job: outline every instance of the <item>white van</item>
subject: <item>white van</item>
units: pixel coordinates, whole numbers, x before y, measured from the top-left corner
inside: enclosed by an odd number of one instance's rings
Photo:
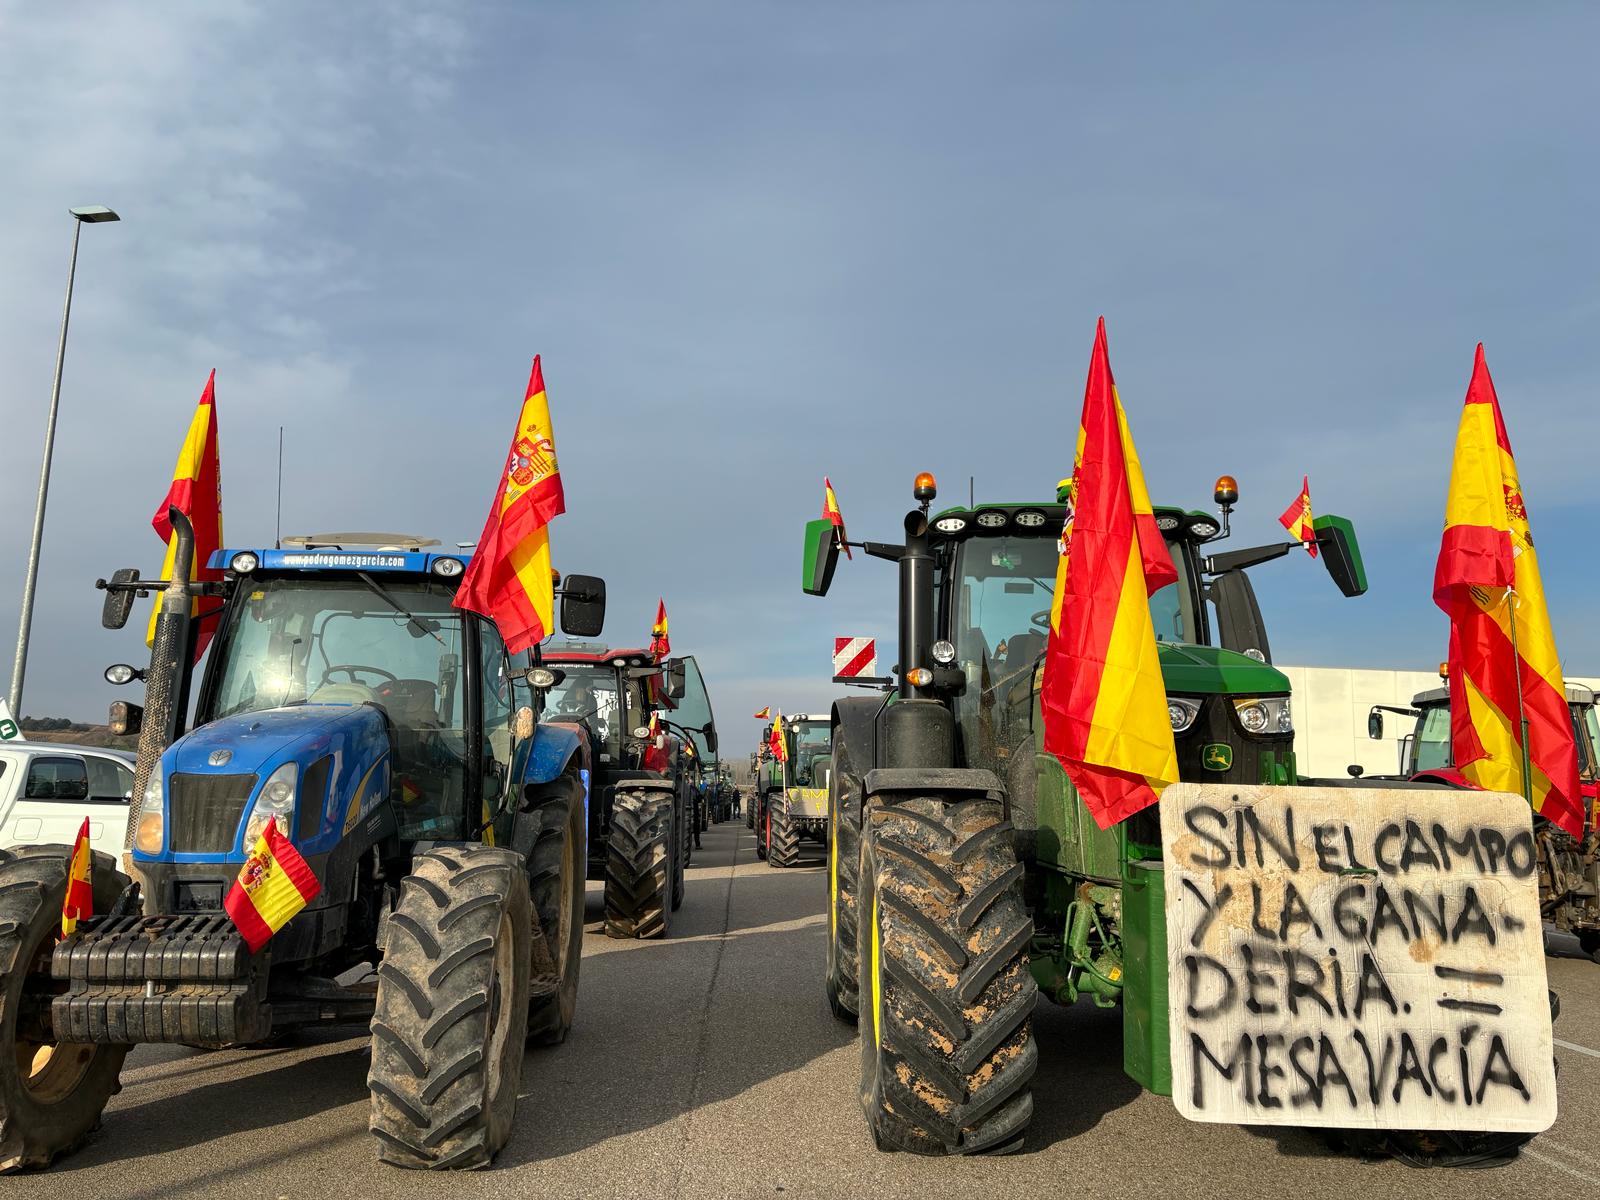
[[[86,815],[89,820],[92,847],[118,858],[122,853],[134,775],[135,756],[120,751],[71,745],[12,740],[0,743],[0,846],[57,843],[71,845]]]

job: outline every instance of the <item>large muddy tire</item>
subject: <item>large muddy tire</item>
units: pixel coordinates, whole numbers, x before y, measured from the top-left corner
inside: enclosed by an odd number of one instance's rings
[[[779,796],[771,805],[771,817],[769,830],[767,862],[770,867],[785,868],[793,866],[798,861],[800,836],[794,827],[787,802]]]
[[[613,808],[605,884],[606,932],[609,937],[620,939],[665,937],[669,927],[676,846],[673,796],[663,792],[618,789]]]
[[[543,937],[543,952],[536,947],[530,991],[528,1041],[545,1046],[563,1041],[572,1023],[576,1006],[582,951],[586,856],[584,790],[575,765],[556,780],[542,787],[535,801],[541,816],[540,830],[530,855],[528,868],[533,909]]]
[[[685,894],[685,875],[687,866],[692,856],[693,840],[690,805],[680,798],[675,809],[675,827],[677,834],[677,850],[673,859],[671,894],[671,909],[675,912],[681,907]]]
[[[840,1020],[853,1024],[859,1011],[859,963],[857,943],[857,874],[859,867],[860,813],[861,780],[855,776],[849,753],[839,731],[835,729],[829,785],[829,830],[828,834],[830,935],[825,986],[830,1011]]]
[[[426,1169],[485,1168],[509,1138],[516,1109],[528,1016],[533,915],[524,863],[509,850],[474,845],[438,847],[418,856],[387,921],[372,1026],[370,1130],[377,1139],[379,1159],[397,1166]]]
[[[871,984],[858,1021],[862,1106],[879,1148],[938,1155],[1010,1152],[1020,1147],[1032,1113],[1031,1081],[1038,1060],[1030,1022],[1037,991],[1027,963],[1033,923],[1020,894],[1023,869],[1016,856],[1011,825],[998,798],[948,800],[932,792],[889,803],[880,797],[869,798],[868,825],[860,841],[858,954]]]
[[[756,815],[756,854],[759,859],[764,860],[768,859],[770,840],[771,800],[770,794],[762,793]]]
[[[128,1046],[53,1043],[49,1033],[50,955],[59,935],[71,846],[50,845],[0,852],[0,1043],[0,1174],[46,1166],[59,1155],[73,1150],[97,1127],[107,1102],[119,1089],[119,1075]],[[92,879],[95,911],[105,913],[129,884],[111,857],[96,852],[93,857]]]
[[[755,830],[756,801],[753,794],[743,806],[744,810],[743,816],[747,829]]]

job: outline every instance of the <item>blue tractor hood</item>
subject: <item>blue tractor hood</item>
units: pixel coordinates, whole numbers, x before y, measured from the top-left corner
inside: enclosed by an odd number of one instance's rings
[[[297,767],[292,839],[304,855],[323,853],[337,845],[343,834],[389,794],[390,746],[386,716],[377,705],[302,704],[222,717],[185,734],[164,752],[160,766],[166,810],[164,847],[160,856],[133,852],[136,859],[173,862],[242,861],[249,848],[241,843],[249,814],[267,781],[287,763]]]

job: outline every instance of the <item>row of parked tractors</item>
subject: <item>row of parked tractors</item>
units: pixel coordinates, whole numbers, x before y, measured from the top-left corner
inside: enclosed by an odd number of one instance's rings
[[[106,581],[105,627],[124,627],[136,596],[158,593],[150,666],[117,668],[117,678],[144,681],[144,703],[113,705],[113,723],[141,739],[124,856],[93,856],[93,915],[61,936],[70,848],[50,845],[0,852],[0,1038],[0,1171],[46,1166],[97,1126],[132,1045],[161,1042],[208,1048],[256,1045],[304,1026],[355,1023],[371,1027],[370,1127],[380,1159],[407,1168],[483,1166],[509,1138],[526,1044],[560,1043],[573,1022],[581,966],[585,879],[604,880],[606,933],[617,938],[665,937],[684,894],[684,870],[713,804],[733,807],[706,688],[695,660],[586,641],[552,642],[514,659],[493,622],[451,604],[468,556],[423,539],[389,534],[294,537],[275,547],[218,550],[209,563],[221,579],[190,584],[194,537],[186,518],[173,510],[176,548],[170,580],[143,579],[131,568]],[[224,910],[224,899],[272,819],[321,885],[314,899],[253,954]],[[602,633],[606,587],[598,577],[570,575],[558,587],[564,633],[591,640]],[[203,671],[193,669],[202,635],[211,640]]]

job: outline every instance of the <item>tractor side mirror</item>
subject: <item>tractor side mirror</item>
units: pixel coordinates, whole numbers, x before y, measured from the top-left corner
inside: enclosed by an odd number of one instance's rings
[[[705,731],[705,740],[707,749],[710,754],[715,755],[718,750],[718,740],[717,733],[714,727],[708,727]]]
[[[838,545],[834,526],[828,518],[819,518],[807,522],[805,529],[805,541],[802,588],[807,595],[825,596],[829,590],[838,559]]]
[[[105,629],[122,629],[128,621],[135,598],[135,591],[125,586],[138,578],[138,569],[125,567],[114,572],[107,586],[102,613],[102,624]]]
[[[1368,585],[1358,541],[1352,522],[1345,518],[1332,515],[1325,515],[1314,519],[1315,539],[1326,569],[1344,596],[1355,597],[1365,593]]]
[[[596,637],[602,633],[606,604],[606,582],[598,577],[572,574],[565,577],[561,595],[560,623],[564,632],[574,637]]]
[[[667,698],[675,700],[685,697],[687,686],[687,671],[685,663],[680,659],[672,659],[666,663],[666,692]]]
[[[1367,730],[1369,738],[1373,740],[1382,740],[1384,723],[1382,713],[1374,708],[1369,714],[1367,722]]]
[[[110,705],[108,724],[109,732],[118,736],[134,736],[141,733],[144,713],[143,707],[135,703],[124,701],[117,701]]]

